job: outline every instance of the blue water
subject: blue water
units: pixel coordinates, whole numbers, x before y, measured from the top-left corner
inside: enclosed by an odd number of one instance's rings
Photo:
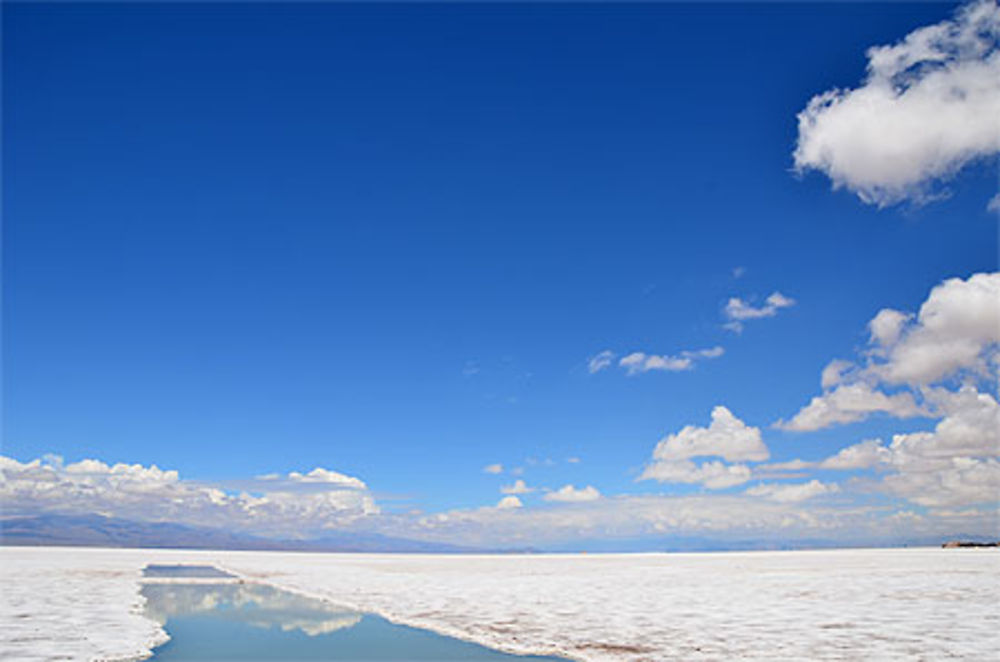
[[[183,578],[234,578],[235,576],[212,566],[202,565],[181,565],[149,564],[144,568],[143,573],[144,577]]]
[[[428,631],[395,624],[375,615],[350,611],[331,604],[262,585],[239,583],[211,584],[150,584],[143,586],[142,593],[147,599],[147,614],[162,624],[172,639],[155,649],[152,659],[157,662],[208,660],[317,660],[401,662],[405,661],[522,662],[553,662],[561,658],[511,655]]]

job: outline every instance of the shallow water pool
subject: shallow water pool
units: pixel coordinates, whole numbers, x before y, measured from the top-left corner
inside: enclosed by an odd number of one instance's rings
[[[351,611],[320,600],[304,597],[265,585],[229,582],[216,584],[150,583],[143,587],[147,614],[162,625],[172,639],[155,649],[152,659],[157,662],[207,660],[316,660],[401,662],[406,661],[432,661],[553,662],[561,658],[512,655],[421,629],[394,624],[376,615]]]
[[[235,576],[212,566],[206,565],[154,564],[148,564],[143,571],[144,577],[155,578],[185,578],[196,579],[207,578],[211,579],[228,578],[235,578]]]

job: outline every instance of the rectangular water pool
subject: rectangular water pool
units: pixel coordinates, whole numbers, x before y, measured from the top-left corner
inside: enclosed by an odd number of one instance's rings
[[[511,655],[476,644],[444,636],[425,630],[394,624],[376,615],[351,611],[321,600],[309,598],[264,585],[249,583],[148,583],[141,590],[147,601],[146,614],[162,625],[171,638],[167,643],[155,649],[152,659],[157,662],[184,662],[206,660],[317,660],[402,662],[406,661],[521,662],[554,662],[562,658]]]
[[[152,578],[173,578],[196,579],[207,578],[211,579],[236,578],[232,574],[207,565],[186,565],[150,564],[145,567],[142,576]]]

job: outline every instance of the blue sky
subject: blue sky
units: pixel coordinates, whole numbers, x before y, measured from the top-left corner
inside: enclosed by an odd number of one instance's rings
[[[516,477],[539,491],[519,496],[526,508],[544,508],[545,489],[592,486],[604,496],[737,495],[767,478],[716,491],[698,483],[638,481],[658,441],[688,425],[706,427],[717,404],[760,433],[773,462],[822,460],[861,440],[932,429],[941,416],[896,417],[880,411],[858,422],[802,432],[775,428],[821,392],[820,373],[832,359],[860,360],[869,339],[868,322],[883,308],[916,312],[940,282],[997,270],[997,217],[986,206],[997,190],[996,158],[970,158],[933,183],[931,194],[865,202],[851,183],[833,191],[830,172],[794,171],[800,114],[814,94],[863,85],[869,49],[952,17],[957,4],[335,5],[70,4],[4,6],[4,381],[3,454],[22,463],[47,455],[175,469],[183,479],[226,487],[258,475],[325,468],[363,479],[384,513],[447,512],[493,505]],[[630,375],[616,363],[632,352],[676,357],[718,347],[722,356],[694,360],[691,369]],[[728,330],[727,304],[733,297],[759,310],[775,291],[795,302]],[[852,504],[891,501],[922,515],[922,506],[861,489]],[[587,362],[602,351],[614,352],[613,365],[592,374]],[[819,470],[805,477],[829,485],[843,477]]]

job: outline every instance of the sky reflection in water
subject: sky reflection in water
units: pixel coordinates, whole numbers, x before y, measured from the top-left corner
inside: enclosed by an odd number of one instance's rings
[[[161,624],[171,637],[170,641],[155,650],[152,659],[158,662],[190,660],[374,660],[387,661],[420,660],[506,661],[536,662],[558,660],[551,657],[515,656],[424,630],[393,624],[379,616],[357,612],[319,600],[294,594],[264,585],[240,583],[198,584],[166,583],[147,583],[142,589],[148,616]]]

